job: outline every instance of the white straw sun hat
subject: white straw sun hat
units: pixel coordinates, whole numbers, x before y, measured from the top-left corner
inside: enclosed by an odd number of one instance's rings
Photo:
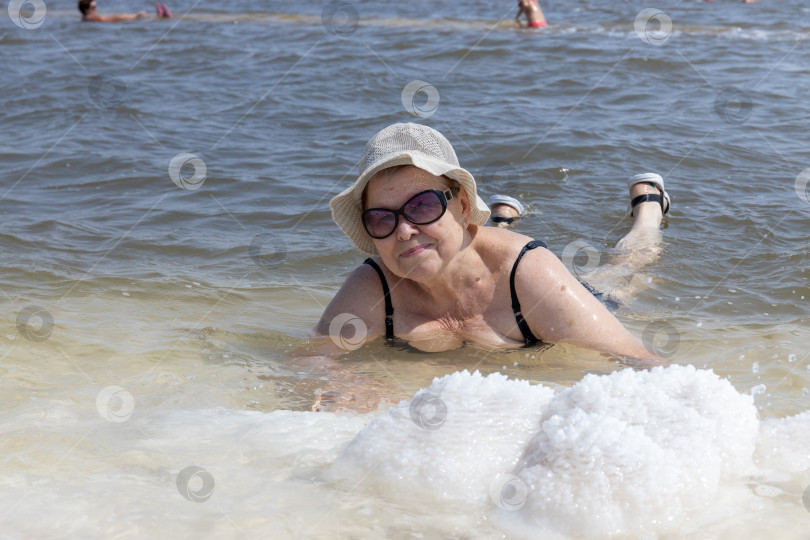
[[[489,219],[490,211],[486,204],[478,195],[474,177],[466,170],[461,168],[453,148],[447,139],[437,131],[427,126],[411,123],[388,126],[373,136],[366,145],[359,166],[359,176],[354,184],[329,201],[333,219],[358,249],[373,255],[377,253],[373,240],[367,233],[362,223],[362,194],[370,179],[379,171],[399,165],[413,165],[436,176],[445,176],[458,182],[465,190],[471,203],[471,224],[482,225]]]

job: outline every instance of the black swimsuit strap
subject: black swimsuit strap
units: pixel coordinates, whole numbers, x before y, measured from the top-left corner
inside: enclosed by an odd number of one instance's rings
[[[523,256],[528,251],[540,247],[548,247],[541,241],[532,240],[523,247],[512,268],[510,276],[510,288],[513,312],[514,312],[517,324],[523,336],[525,345],[530,346],[539,342],[538,338],[534,336],[524,318],[521,311],[520,303],[518,299],[515,287],[515,277],[518,265]]]
[[[524,345],[529,346],[537,344],[540,340],[534,336],[522,315],[520,303],[518,299],[515,287],[515,277],[518,265],[523,256],[527,251],[540,247],[547,247],[546,244],[540,241],[533,240],[527,243],[522,249],[513,265],[510,276],[510,290],[513,310],[517,324],[524,338]],[[387,342],[393,342],[395,339],[393,327],[393,317],[394,311],[390,296],[390,291],[384,274],[381,268],[370,257],[363,262],[373,267],[380,279],[384,294],[385,308],[385,337]]]
[[[373,267],[376,271],[380,278],[384,294],[385,306],[385,337],[387,342],[392,342],[395,338],[393,328],[393,317],[394,311],[390,296],[390,292],[387,281],[381,268],[370,258],[364,260],[364,264],[367,264]]]

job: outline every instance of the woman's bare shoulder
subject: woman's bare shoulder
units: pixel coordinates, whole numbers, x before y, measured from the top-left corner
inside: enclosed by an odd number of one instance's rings
[[[475,239],[477,251],[486,259],[499,260],[510,264],[514,261],[521,250],[532,238],[525,235],[501,228],[491,227],[479,227]]]
[[[370,264],[361,264],[350,273],[335,296],[325,310],[315,329],[317,333],[324,335],[328,334],[331,322],[338,316],[349,314],[362,320],[365,324],[370,338],[382,333],[384,325],[384,295],[381,281],[375,269]],[[382,264],[377,261],[378,265],[383,268]]]

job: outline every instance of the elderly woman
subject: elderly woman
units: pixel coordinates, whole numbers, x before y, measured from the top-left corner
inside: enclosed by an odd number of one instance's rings
[[[328,335],[331,321],[340,314],[349,313],[365,322],[367,339],[405,340],[414,347],[429,351],[446,350],[470,342],[492,347],[518,347],[539,343],[570,343],[610,354],[639,359],[658,359],[634,336],[587,290],[543,244],[511,231],[493,227],[483,227],[491,213],[477,193],[474,177],[460,166],[451,144],[438,132],[424,125],[394,124],[377,133],[366,146],[357,181],[330,202],[334,220],[357,248],[373,256],[352,272],[325,311],[315,331]],[[631,194],[636,205],[634,234],[653,227],[657,232],[664,207],[663,182],[658,175],[640,175],[639,182],[631,182]],[[651,185],[648,178],[658,181]]]
[[[478,194],[474,177],[460,166],[452,146],[439,132],[421,124],[395,124],[380,131],[368,142],[361,161],[360,174],[354,184],[331,200],[333,219],[358,249],[372,256],[351,273],[325,311],[315,331],[323,336],[340,330],[334,324],[348,318],[365,324],[365,339],[401,340],[424,351],[440,351],[462,346],[466,342],[494,348],[530,346],[539,343],[566,343],[653,364],[663,361],[630,333],[590,291],[584,287],[542,243],[504,228],[484,227],[491,213]],[[645,174],[629,181],[635,219],[632,231],[619,243],[625,247],[657,233],[668,199],[659,175]]]

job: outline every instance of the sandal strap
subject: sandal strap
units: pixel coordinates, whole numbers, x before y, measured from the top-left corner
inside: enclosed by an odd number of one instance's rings
[[[664,206],[664,198],[662,194],[644,194],[636,197],[631,201],[631,208],[635,208],[639,204],[643,202],[657,202],[661,205],[662,213],[666,213]]]

